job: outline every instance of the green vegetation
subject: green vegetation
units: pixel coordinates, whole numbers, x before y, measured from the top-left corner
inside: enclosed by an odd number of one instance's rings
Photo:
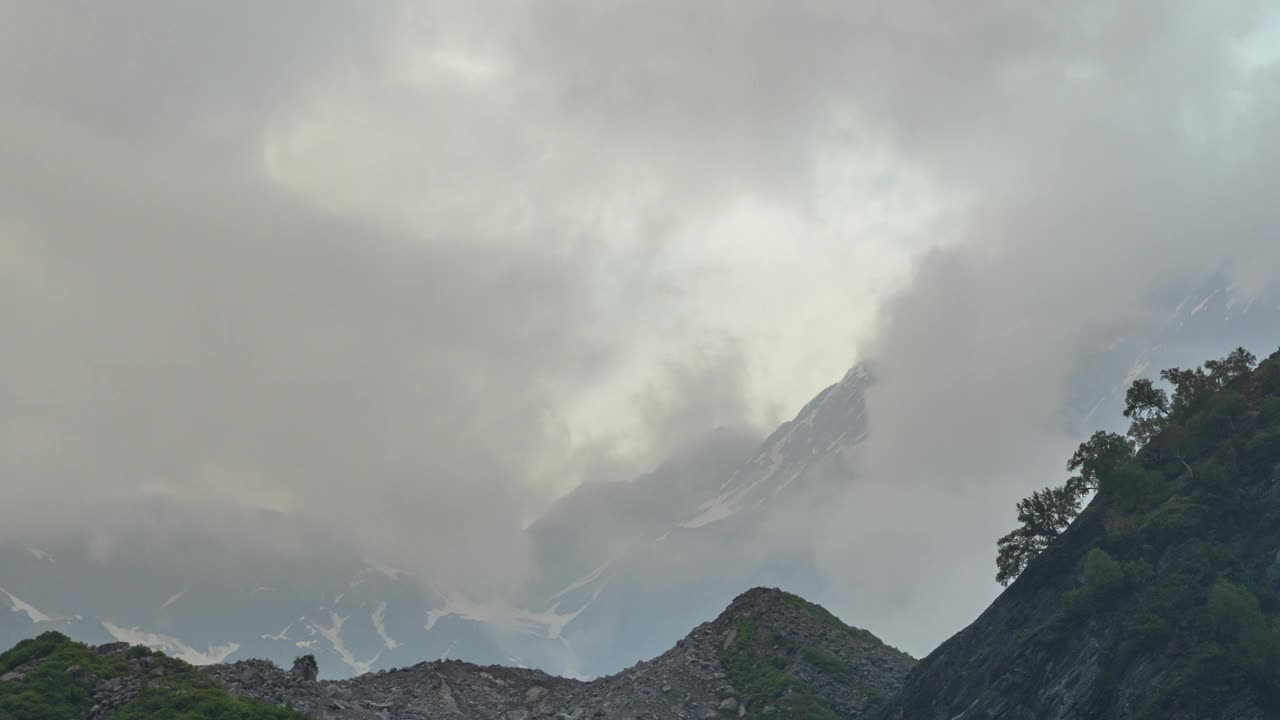
[[[1106,551],[1099,548],[1092,548],[1086,557],[1083,575],[1084,588],[1095,598],[1105,599],[1119,592],[1125,586],[1125,574],[1120,564],[1115,561]]]
[[[1014,579],[1064,531],[1079,514],[1083,501],[1092,493],[1102,489],[1104,482],[1113,487],[1133,458],[1134,448],[1126,438],[1111,433],[1097,432],[1079,447],[1066,464],[1069,472],[1077,472],[1061,486],[1037,491],[1017,504],[1019,527],[998,540],[997,581],[1005,586]]]
[[[823,648],[807,644],[759,626],[748,616],[737,620],[732,641],[719,649],[720,659],[750,717],[760,717],[766,707],[773,707],[780,717],[795,718],[799,720],[834,720],[841,716],[837,708],[824,700],[821,690],[826,684],[855,689],[863,701],[863,708],[868,714],[877,711],[888,703],[890,698],[870,683],[848,662]],[[789,593],[783,593],[784,600],[824,625],[851,637],[875,643],[876,647],[888,648],[868,631],[848,626],[821,606]]]
[[[867,700],[867,713],[871,714],[888,702],[889,698],[877,689],[864,681],[852,666],[835,655],[817,647],[804,647],[800,651],[804,659],[811,665],[834,682],[842,685],[856,687]]]
[[[738,621],[734,641],[719,651],[721,662],[740,694],[741,701],[751,716],[758,716],[766,706],[774,706],[785,717],[801,720],[837,720],[837,716],[803,680],[786,671],[788,658],[778,655],[760,656],[752,651],[752,640],[758,630],[751,618],[743,618]],[[795,647],[786,648],[794,654]]]
[[[110,720],[139,720],[157,718],[168,720],[303,720],[302,714],[250,699],[233,696],[190,664],[135,646],[123,654],[99,656],[88,646],[73,642],[61,633],[47,632],[34,639],[24,640],[0,657],[0,675],[39,662],[20,678],[0,683],[0,720],[80,720],[93,706],[91,691],[94,682],[132,676],[141,690],[136,699],[114,711]]]
[[[873,643],[878,646],[884,646],[883,642],[869,631],[847,625],[824,607],[791,593],[784,593],[784,597],[788,603],[803,610],[824,624],[858,639]]]
[[[1129,387],[1124,415],[1132,422],[1125,436],[1099,432],[1082,444],[1067,465],[1076,474],[1061,487],[1041,489],[1018,504],[1019,527],[998,542],[997,579],[1007,584],[1032,567],[1045,566],[1035,582],[1051,582],[1069,567],[1077,582],[1063,593],[1060,610],[1049,622],[1023,636],[1048,645],[1074,642],[1087,627],[1108,628],[1114,643],[1105,648],[1105,687],[1113,687],[1141,660],[1164,668],[1140,717],[1162,718],[1174,711],[1205,714],[1249,693],[1270,712],[1280,710],[1280,598],[1263,576],[1273,571],[1280,534],[1262,501],[1280,465],[1280,351],[1257,366],[1254,356],[1239,348],[1223,358],[1192,369],[1173,368],[1159,374],[1169,389],[1143,379]]]
[[[40,661],[39,666],[19,679],[0,683],[0,720],[27,720],[35,718],[51,720],[80,720],[93,706],[89,684],[68,673],[69,669],[77,666],[97,676],[115,676],[125,672],[124,662],[119,658],[104,658],[96,655],[86,646],[72,642],[63,634],[48,631],[36,638],[22,641],[0,657],[0,675],[16,670],[32,662]]]
[[[1168,488],[1163,472],[1171,462],[1177,471],[1193,472],[1187,458],[1215,443],[1222,434],[1238,431],[1250,407],[1236,386],[1253,371],[1257,358],[1239,347],[1221,360],[1212,360],[1195,369],[1170,368],[1161,372],[1161,378],[1173,386],[1173,395],[1147,378],[1135,381],[1127,391],[1124,416],[1132,421],[1126,436],[1099,431],[1082,443],[1066,464],[1072,475],[1062,486],[1040,489],[1017,504],[1019,526],[998,541],[996,580],[1007,586],[1079,516],[1083,503],[1095,492],[1111,494],[1116,504],[1130,508],[1141,505]],[[1255,453],[1280,447],[1280,424],[1254,437],[1252,449]],[[1264,367],[1265,382],[1280,384],[1280,372]],[[1273,404],[1275,414],[1280,417],[1280,405]],[[1139,450],[1148,451],[1139,459]]]

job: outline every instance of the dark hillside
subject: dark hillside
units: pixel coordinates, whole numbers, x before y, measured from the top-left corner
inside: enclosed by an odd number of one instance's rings
[[[1280,718],[1280,405],[1280,356],[1278,352],[1253,371],[1227,373],[1211,362],[1201,371],[1173,371],[1178,390],[1148,425],[1130,433],[1145,441],[1134,455],[1109,462],[1099,474],[1097,494],[1072,525],[1047,547],[979,618],[920,663],[883,717],[934,720],[1134,718]]]

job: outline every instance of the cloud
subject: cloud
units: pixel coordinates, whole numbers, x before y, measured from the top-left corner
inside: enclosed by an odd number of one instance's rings
[[[579,465],[561,397],[582,380],[609,374],[620,344],[598,332],[589,258],[527,244],[495,244],[449,236],[466,228],[452,223],[414,234],[326,210],[274,183],[258,158],[269,125],[294,94],[325,80],[336,58],[376,56],[388,29],[350,21],[350,7],[307,4],[256,11],[256,5],[226,5],[215,11],[179,6],[120,5],[96,18],[46,5],[8,8],[5,90],[13,111],[4,118],[0,259],[3,414],[0,418],[6,533],[53,533],[94,522],[99,513],[149,513],[138,498],[159,495],[207,508],[209,525],[226,524],[235,507],[268,507],[303,517],[448,585],[479,586],[518,580],[528,567],[522,526]],[[742,401],[732,374],[697,384],[688,374],[716,371],[672,358],[673,382],[648,375],[646,423],[678,418],[690,428],[739,423]],[[659,430],[628,448],[630,468],[666,454],[675,434]],[[63,29],[46,53],[29,45],[55,26]]]
[[[97,9],[11,1],[0,13],[0,384],[0,473],[8,483],[0,528],[55,533],[144,492],[206,505],[272,507],[342,532],[386,561],[456,585],[495,587],[520,580],[529,565],[522,527],[559,494],[583,481],[638,473],[717,425],[757,432],[784,418],[861,356],[876,363],[881,380],[871,399],[872,436],[856,457],[854,493],[791,530],[811,544],[850,616],[917,650],[986,601],[990,544],[1010,505],[1073,440],[1058,412],[1082,347],[1147,320],[1158,292],[1217,269],[1262,285],[1276,268],[1276,73],[1256,32],[1264,23],[1261,3],[1189,0],[1152,10],[1096,1],[1035,4],[837,1],[367,3],[114,3]],[[903,614],[930,610],[931,577],[955,581],[954,604],[914,631]]]
[[[1031,489],[1062,481],[1061,465],[1084,430],[1067,413],[1085,359],[1119,337],[1140,336],[1159,326],[1173,307],[1167,300],[1222,272],[1256,290],[1275,278],[1280,254],[1268,235],[1277,215],[1266,190],[1275,180],[1276,75],[1240,64],[1236,44],[1253,29],[1250,3],[1178,3],[1152,15],[1091,3],[1052,3],[985,19],[935,49],[908,42],[912,61],[940,71],[931,79],[896,76],[903,98],[886,97],[884,107],[900,112],[916,103],[947,99],[945,111],[922,116],[897,137],[929,151],[918,158],[944,186],[966,187],[969,205],[950,229],[957,242],[919,261],[909,288],[885,304],[881,332],[862,348],[880,377],[867,402],[872,431],[851,462],[854,479],[843,503],[834,503],[815,542],[823,569],[846,610],[913,651],[924,652],[979,613],[996,593],[990,580],[995,539],[1013,524],[1012,503]],[[906,51],[873,64],[888,69],[909,61]],[[923,16],[914,37],[924,38],[932,27]],[[960,88],[966,98],[951,104],[947,87]],[[1049,36],[1024,31],[1004,36],[1010,28],[1043,29]]]
[[[0,128],[0,334],[7,340],[0,358],[0,472],[6,477],[5,532],[58,534],[109,513],[150,522],[150,496],[207,509],[205,524],[237,527],[236,508],[271,508],[321,525],[444,585],[491,586],[520,580],[529,565],[522,527],[559,494],[586,480],[636,475],[716,427],[763,430],[849,361],[855,333],[843,321],[818,334],[803,329],[853,316],[853,325],[871,320],[871,298],[905,274],[907,256],[890,244],[848,245],[845,232],[876,222],[909,222],[898,207],[845,219],[837,195],[819,193],[807,176],[821,170],[859,188],[889,181],[892,158],[876,157],[876,172],[857,176],[844,161],[824,170],[811,143],[786,139],[809,123],[833,133],[823,101],[782,112],[768,95],[801,76],[798,67],[754,90],[736,65],[751,55],[730,36],[705,68],[677,24],[640,9],[499,4],[478,15],[470,4],[224,3],[215,8],[128,2],[94,10],[49,3],[6,3],[0,11],[0,89],[7,109]],[[607,53],[600,30],[616,36],[628,22],[657,22],[644,33],[702,70],[687,79],[632,39]],[[564,30],[597,64],[563,51],[564,12],[582,22]],[[831,256],[877,258],[851,272]],[[763,19],[742,31],[763,38]]]

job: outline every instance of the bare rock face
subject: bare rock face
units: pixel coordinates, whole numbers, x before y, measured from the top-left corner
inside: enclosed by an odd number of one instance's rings
[[[424,720],[428,718],[464,718],[478,720],[562,720],[680,718],[725,719],[765,715],[784,717],[800,697],[846,719],[869,718],[876,699],[895,693],[914,661],[864,631],[848,628],[820,608],[779,590],[757,589],[743,594],[716,620],[699,626],[667,653],[616,674],[588,682],[552,676],[535,670],[497,666],[479,666],[452,660],[432,662],[335,681],[316,681],[314,658],[302,657],[288,673],[265,661],[251,660],[203,668],[231,691],[281,705],[286,703],[319,720]],[[768,663],[794,680],[774,697],[751,685],[742,663]]]
[[[294,680],[305,683],[310,682],[315,682],[318,677],[318,665],[313,655],[309,654],[296,658],[290,671],[290,677]]]

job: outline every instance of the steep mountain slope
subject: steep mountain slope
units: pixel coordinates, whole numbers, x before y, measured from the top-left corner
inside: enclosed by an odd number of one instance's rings
[[[1280,352],[1252,373],[1170,410],[1167,427],[1131,460],[1109,468],[1097,495],[1080,517],[972,624],[918,664],[885,717],[918,720],[1173,718],[1280,718]]]

